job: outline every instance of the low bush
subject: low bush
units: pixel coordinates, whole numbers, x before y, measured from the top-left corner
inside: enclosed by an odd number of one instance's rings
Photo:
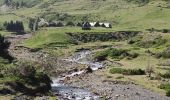
[[[170,47],[169,47],[161,53],[160,54],[161,57],[166,58],[170,58]]]
[[[128,44],[134,44],[135,42],[135,41],[131,39],[131,40],[128,41]]]
[[[111,70],[110,68],[110,73],[114,74],[118,73],[117,74],[130,75],[145,75],[146,74],[144,70],[140,69],[128,69],[116,68],[112,68]]]
[[[123,79],[125,77],[123,76],[120,76],[116,77],[116,79]]]
[[[108,56],[112,58],[113,59],[120,59],[125,57],[129,55],[128,52],[128,50],[122,49],[117,49],[113,48],[107,51],[108,52]]]
[[[132,53],[128,55],[130,56],[128,57],[135,58],[136,58],[140,55],[137,53]]]
[[[170,72],[166,72],[165,74],[161,74],[161,77],[166,78],[168,78],[169,80],[170,76]]]
[[[170,83],[166,84],[162,84],[158,87],[161,89],[167,90],[166,91],[166,96],[170,96]]]
[[[169,90],[170,88],[170,84],[161,84],[159,87],[160,89]]]
[[[164,33],[166,33],[170,32],[170,30],[168,29],[162,29],[163,34]]]
[[[120,49],[113,48],[109,49],[102,51],[96,53],[94,59],[98,61],[103,61],[107,59],[107,57],[109,57],[113,59],[122,59],[126,57],[130,58],[131,59],[136,58],[140,55],[137,53],[129,53],[129,50],[124,49]]]
[[[148,34],[148,36],[146,37],[136,37],[131,39],[128,43],[130,44],[134,44],[136,46],[144,48],[157,47],[158,47],[166,43],[168,41],[166,39],[162,38],[162,36],[161,35],[157,35],[153,36]]]
[[[170,89],[166,91],[166,96],[169,96],[170,98]]]
[[[10,54],[8,51],[8,49],[11,43],[10,42],[5,40],[5,37],[0,34],[0,60],[1,58],[6,59],[11,63],[14,59]]]
[[[102,61],[106,60],[106,59],[108,55],[108,53],[104,51],[96,53],[95,57],[93,58],[97,61]]]
[[[127,75],[145,75],[145,71],[141,69],[129,69],[123,72],[125,73],[122,74]]]
[[[169,45],[166,49],[161,52],[157,53],[156,56],[158,58],[162,57],[165,58],[170,58],[170,49]]]
[[[115,74],[122,74],[125,70],[121,68],[112,68],[111,70],[110,68],[110,73]]]

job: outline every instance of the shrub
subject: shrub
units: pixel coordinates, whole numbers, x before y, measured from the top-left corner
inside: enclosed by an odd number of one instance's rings
[[[166,78],[170,78],[170,72],[166,72],[165,74],[161,74],[161,77]]]
[[[131,40],[128,41],[128,44],[134,44],[135,42],[135,41],[131,39]]]
[[[94,59],[97,61],[102,61],[106,60],[106,59],[108,55],[108,53],[104,51],[103,52],[99,52],[95,55]]]
[[[122,73],[125,75],[145,75],[145,71],[141,69],[129,69],[125,71]]]
[[[75,26],[75,24],[74,23],[70,21],[70,22],[67,23],[66,26]]]
[[[10,42],[5,40],[5,37],[4,37],[0,35],[0,57],[3,57],[1,58],[9,60],[9,62],[13,62],[11,61],[15,59],[9,54],[8,49],[10,45]]]
[[[125,70],[127,69],[117,68],[112,68],[110,71],[110,73],[114,74],[118,73],[117,74],[132,75],[145,75],[145,71],[141,69],[129,69]]]
[[[117,49],[113,48],[113,49],[108,50],[108,56],[109,56],[114,59],[119,59],[124,58],[124,57],[129,55],[127,52],[127,50],[121,49]]]
[[[82,27],[82,24],[81,23],[77,23],[78,28],[79,27]]]
[[[162,32],[164,33],[168,33],[170,30],[166,29],[163,29]]]
[[[164,58],[170,58],[170,47],[168,47],[168,48],[163,51],[164,52],[159,53],[160,56]]]
[[[110,68],[110,73],[115,74],[122,74],[124,71],[124,69],[120,68],[112,68],[111,70]]]
[[[136,41],[136,45],[144,48],[157,47],[166,43],[168,41],[166,39],[162,39],[162,36],[157,36],[157,37],[146,40],[148,41],[144,40],[141,40],[137,42]]]
[[[122,59],[126,57],[133,58],[135,58],[139,56],[139,54],[137,53],[128,53],[128,50],[124,49],[120,49],[112,48],[110,49],[108,49],[103,51],[97,52],[94,58],[94,59],[98,61],[102,61],[106,60],[107,57],[111,57],[113,59]]]
[[[169,90],[170,88],[170,84],[161,84],[159,87],[160,89]]]
[[[25,78],[34,78],[36,73],[35,67],[30,63],[21,63],[21,65],[19,65],[19,70],[18,68],[19,74],[19,76]]]
[[[149,3],[149,0],[125,0],[125,1],[135,3],[140,5],[138,6],[143,6]]]
[[[129,55],[131,58],[136,58],[140,55],[137,53],[133,53]]]
[[[166,96],[169,96],[170,98],[170,89],[166,91]]]
[[[162,84],[158,87],[161,89],[167,90],[166,91],[166,96],[170,96],[170,84],[169,83],[167,84]]]
[[[116,79],[121,79],[125,77],[123,76],[120,76],[116,77]]]

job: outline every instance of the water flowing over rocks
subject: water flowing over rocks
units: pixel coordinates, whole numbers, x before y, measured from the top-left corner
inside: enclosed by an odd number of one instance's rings
[[[87,97],[89,92],[87,94],[87,91],[92,91],[92,94],[94,94],[98,96],[98,98],[97,99],[91,98],[92,99],[89,98],[86,100],[99,100],[99,97],[103,97],[107,100],[170,100],[170,98],[165,96],[163,96],[157,93],[155,93],[131,82],[121,81],[115,81],[107,80],[102,76],[100,74],[104,70],[99,70],[97,69],[103,68],[104,66],[102,63],[98,62],[94,62],[88,61],[88,56],[92,56],[91,55],[90,51],[83,51],[77,53],[70,58],[63,60],[75,63],[85,64],[95,72],[91,73],[87,73],[85,74],[83,70],[81,71],[75,72],[69,75],[65,75],[67,76],[60,78],[59,77],[57,82],[54,81],[55,84],[57,84],[59,89],[55,88],[57,90],[58,90],[60,95],[63,94],[67,96],[67,97],[71,97],[73,95],[71,94],[70,93],[70,91],[75,91],[71,93],[75,93],[74,95],[77,94],[76,97],[80,97],[84,96]],[[73,87],[67,87],[68,85],[61,87],[59,81],[62,81],[60,80],[65,80],[61,82],[68,84]],[[83,89],[81,88],[86,89],[86,93],[85,90],[79,90],[79,89]],[[85,100],[87,99],[81,98],[80,100]],[[69,99],[72,100],[78,100],[80,99]],[[79,91],[82,91],[80,96]],[[97,97],[93,95],[92,97]],[[52,86],[54,89],[53,83]],[[94,70],[98,70],[97,72]],[[78,88],[78,92],[77,89],[77,87]],[[77,93],[75,92],[76,90],[77,92]],[[73,88],[74,86],[74,90]]]
[[[102,68],[104,66],[101,63],[97,62],[92,62],[87,60],[87,56],[88,56],[92,53],[89,51],[81,51],[76,53],[73,56],[67,59],[63,59],[64,61],[69,62],[83,64],[88,65],[88,68],[86,69],[75,72],[72,73],[64,76],[65,77],[60,77],[56,79],[53,80],[52,88],[53,92],[59,96],[62,96],[60,97],[64,99],[75,100],[99,100],[99,96],[95,95],[87,90],[79,88],[66,85],[65,86],[63,82],[66,80],[68,80],[73,77],[76,76],[83,74],[85,74],[85,73],[90,71],[90,72],[100,69],[98,68]]]
[[[92,54],[91,51],[87,50],[81,50],[77,52],[70,57],[63,59],[54,57],[40,50],[33,50],[20,46],[16,45],[26,39],[32,37],[28,34],[25,35],[11,36],[7,37],[8,40],[12,42],[12,43],[9,50],[11,54],[17,58],[19,60],[26,59],[24,60],[29,60],[42,63],[43,64],[42,69],[44,69],[44,71],[48,71],[46,70],[52,71],[49,73],[56,73],[52,75],[56,77],[53,78],[53,84],[51,84],[53,93],[57,96],[59,100],[99,100],[101,96],[104,97],[104,100],[170,100],[170,98],[151,91],[143,88],[130,82],[115,81],[105,80],[107,79],[103,75],[99,74],[101,73],[106,69],[101,69],[107,66],[103,63],[99,62],[93,62],[91,59]],[[79,68],[79,67],[82,65],[86,67]],[[116,63],[116,64],[121,66],[121,64]],[[91,73],[85,73],[87,72],[93,72]],[[115,63],[114,61],[112,64]],[[60,75],[59,77],[57,76]]]

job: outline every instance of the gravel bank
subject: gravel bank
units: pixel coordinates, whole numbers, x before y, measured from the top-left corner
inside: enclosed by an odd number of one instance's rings
[[[93,91],[93,93],[98,94],[101,96],[106,97],[106,100],[170,100],[170,98],[151,91],[141,87],[142,86],[136,85],[130,82],[116,81],[110,81],[106,80],[101,76],[97,75],[95,72],[91,74],[86,74],[76,77],[75,77],[71,79],[66,81],[66,84],[68,84],[72,86],[77,86],[82,87],[89,90],[89,91]]]

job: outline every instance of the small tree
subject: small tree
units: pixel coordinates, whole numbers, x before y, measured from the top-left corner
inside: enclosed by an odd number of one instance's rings
[[[4,37],[0,35],[0,57],[5,58],[3,59],[8,59],[10,63],[11,61],[12,63],[13,57],[9,55],[9,53],[7,49],[9,48],[10,44],[10,42],[6,41]]]
[[[13,22],[12,20],[9,22],[4,22],[3,27],[4,25],[4,29],[8,30],[6,31],[19,32],[24,31],[24,27],[23,22],[19,21]]]

